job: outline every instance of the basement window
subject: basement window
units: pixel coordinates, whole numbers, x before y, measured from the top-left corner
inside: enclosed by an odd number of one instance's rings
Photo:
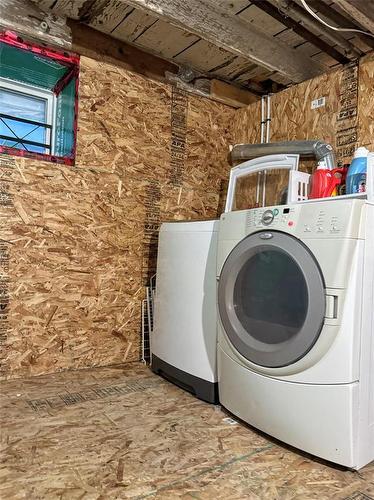
[[[0,142],[1,146],[18,149],[23,151],[53,155],[54,151],[52,141],[54,135],[53,116],[55,100],[52,92],[41,90],[35,87],[17,84],[10,80],[0,79]]]
[[[27,43],[15,34],[10,32],[0,33],[0,153],[11,155],[28,157],[73,165],[75,160],[77,117],[77,99],[79,64],[79,58],[76,54],[64,53]]]

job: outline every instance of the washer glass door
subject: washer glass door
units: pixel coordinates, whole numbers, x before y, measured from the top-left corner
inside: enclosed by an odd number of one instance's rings
[[[318,338],[322,329],[325,311],[325,290],[323,278],[319,267],[313,255],[301,241],[291,235],[277,231],[262,231],[248,236],[237,245],[226,260],[221,273],[218,291],[218,302],[220,317],[225,331],[234,347],[248,360],[258,365],[268,367],[280,367],[290,365],[303,357],[311,349]]]

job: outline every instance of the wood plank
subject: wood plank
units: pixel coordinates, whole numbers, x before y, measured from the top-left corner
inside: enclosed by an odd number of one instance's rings
[[[221,81],[214,79],[211,82],[210,94],[212,98],[220,102],[222,102],[236,108],[244,107],[255,102],[261,98],[250,92]]]
[[[199,37],[184,30],[161,20],[158,21],[136,39],[136,43],[137,45],[160,55],[166,58],[172,58],[177,54],[188,47],[194,42],[198,41]]]
[[[182,53],[175,57],[175,60],[181,63],[193,66],[203,72],[207,73],[228,63],[237,56],[205,40],[199,40],[199,41],[183,51]]]
[[[279,21],[279,26],[286,26],[303,37],[307,41],[311,43],[320,50],[332,57],[333,57],[335,62],[339,62],[345,64],[349,62],[349,59],[342,53],[337,50],[331,45],[323,40],[318,36],[285,14],[280,12],[277,8],[266,2],[266,3],[261,0],[253,0],[264,13]]]
[[[74,50],[93,59],[98,59],[102,56],[108,57],[121,67],[159,81],[165,81],[167,72],[177,74],[179,69],[177,65],[141,50],[109,36],[73,20],[69,20],[68,23],[72,30]]]
[[[158,21],[158,18],[142,11],[136,9],[111,32],[112,36],[124,41],[134,42],[153,24]]]
[[[253,82],[258,83],[269,78],[276,73],[269,70],[265,68],[259,66],[255,66],[243,73],[233,80],[233,83],[244,85],[248,85],[248,82]]]
[[[339,6],[351,16],[360,24],[370,32],[374,34],[374,5],[371,1],[365,0],[339,0],[339,2],[336,2]]]
[[[1,28],[13,31],[30,39],[48,44],[54,46],[67,49],[71,49],[71,33],[69,28],[66,24],[65,18],[54,16],[50,13],[46,13],[37,6],[28,1],[16,0],[0,0],[0,10],[1,14],[0,23]],[[43,28],[42,22],[46,23],[46,27]]]
[[[290,29],[286,29],[274,36],[275,40],[280,40],[288,45],[293,48],[298,45],[299,45],[305,41],[302,37]]]
[[[254,69],[259,67],[258,66],[250,62],[246,59],[238,56],[228,64],[214,71],[214,74],[223,79],[230,80],[234,80],[242,74],[249,71]]]
[[[236,14],[241,11],[249,7],[251,1],[247,0],[215,0],[216,5],[218,6],[227,12],[229,12],[233,14]]]
[[[89,23],[90,26],[101,31],[109,34],[117,28],[134,10],[134,8],[128,5],[123,2],[117,0],[113,2],[106,2],[100,10],[93,16],[91,16]]]
[[[285,25],[273,18],[265,12],[261,10],[253,2],[248,8],[237,16],[242,19],[265,32],[269,35],[273,36],[279,32],[284,29],[284,26]]]
[[[179,66],[168,61],[143,51],[138,48],[115,39],[110,36],[100,32],[73,20],[69,20],[69,24],[72,30],[73,36],[73,47],[75,51],[81,54],[97,60],[105,59],[112,62],[117,66],[142,75],[155,80],[171,83],[176,79],[169,75],[176,75],[179,71]],[[186,91],[194,94],[203,95],[208,98],[224,103],[232,107],[239,107],[240,99],[244,100],[241,105],[245,105],[250,99],[249,92],[243,90],[243,94],[238,93],[238,89],[234,86],[231,93],[236,95],[236,102],[230,95],[230,85],[225,83],[224,87],[225,91],[218,99],[216,95],[211,95],[209,80],[207,91],[202,92],[197,86],[178,80]]]
[[[317,64],[306,60],[284,44],[268,36],[254,26],[248,31],[248,24],[237,16],[230,15],[221,9],[211,0],[160,0],[127,0],[129,4],[148,12],[153,13],[174,25],[189,31],[194,34],[231,52],[244,57],[273,71],[278,71],[295,82],[304,80],[322,72],[322,68]]]
[[[326,27],[313,17],[301,6],[292,0],[287,0],[287,4],[282,0],[277,0],[277,7],[283,12],[285,16],[289,16],[296,21],[301,21],[304,27],[309,29],[316,35],[324,35],[333,45],[335,44],[345,50],[345,55],[354,61],[363,54],[337,32]]]
[[[81,9],[83,9],[85,4],[87,5],[87,0],[73,0],[75,1],[67,0],[58,0],[52,4],[52,11],[60,15],[64,15],[68,17],[76,20],[80,18]],[[40,0],[35,0],[38,1]]]
[[[329,5],[325,2],[332,3],[327,0],[320,0],[314,7],[313,3],[310,7],[314,8],[320,17],[330,24],[338,27],[345,28],[362,29],[362,27],[355,22],[347,13],[341,10],[337,4]],[[357,38],[364,41],[367,47],[374,49],[374,38],[366,35],[352,32],[346,32],[347,37],[355,36],[356,38],[350,41],[361,49],[361,45],[357,43]],[[340,32],[343,37],[345,32]],[[363,52],[367,52],[367,48],[365,48]]]

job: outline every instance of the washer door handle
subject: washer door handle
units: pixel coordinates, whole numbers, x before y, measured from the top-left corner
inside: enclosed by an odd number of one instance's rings
[[[262,233],[258,236],[262,239],[268,240],[269,239],[273,238],[273,234],[269,232],[264,232],[266,233]]]

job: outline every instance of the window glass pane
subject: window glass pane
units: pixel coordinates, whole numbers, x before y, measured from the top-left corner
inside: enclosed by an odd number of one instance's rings
[[[302,271],[294,260],[286,253],[276,250],[265,250],[256,254],[249,259],[239,273],[234,290],[234,304],[236,315],[246,331],[254,338],[265,343],[274,344],[285,341],[296,335],[303,325],[305,320],[308,308],[308,295],[307,286]]]
[[[17,117],[45,123],[46,121],[46,115],[47,101],[44,99],[25,94],[14,92],[1,88],[0,89],[0,112],[6,114],[12,115]]]
[[[0,138],[0,144],[5,146],[34,152],[45,153],[50,152],[46,148],[32,144],[22,143],[22,139],[29,141],[46,144],[46,130],[43,126],[27,123],[2,117],[0,121],[0,135],[14,138],[15,140]],[[0,113],[10,115],[16,117],[39,122],[46,123],[47,107],[47,101],[48,100],[15,92],[0,88]]]

